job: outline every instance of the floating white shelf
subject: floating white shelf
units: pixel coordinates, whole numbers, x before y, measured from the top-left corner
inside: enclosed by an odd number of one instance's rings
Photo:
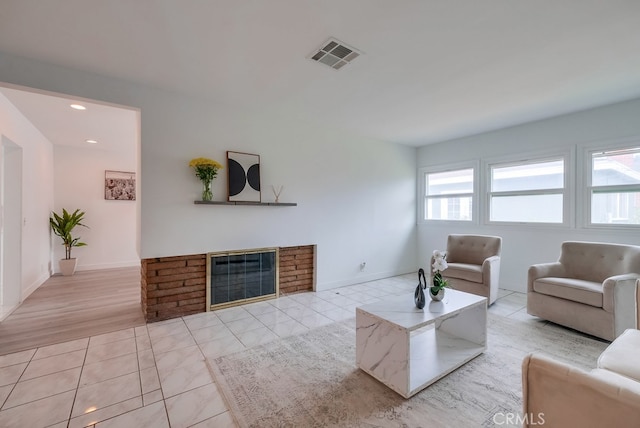
[[[196,200],[193,204],[202,205],[244,205],[267,206],[297,206],[297,203],[269,202],[254,202],[232,201],[204,201]]]

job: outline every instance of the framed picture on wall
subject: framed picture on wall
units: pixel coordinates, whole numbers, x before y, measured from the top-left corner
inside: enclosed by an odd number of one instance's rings
[[[237,152],[227,151],[228,191],[228,201],[255,202],[261,202],[260,175],[260,155]]]
[[[128,172],[105,170],[105,200],[128,200],[132,201],[136,200],[136,176],[135,172]]]

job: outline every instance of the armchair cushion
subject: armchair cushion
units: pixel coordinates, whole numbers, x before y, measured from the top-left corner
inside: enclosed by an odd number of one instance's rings
[[[610,344],[607,348],[599,357],[597,363],[598,368],[615,372],[619,374],[635,380],[636,382],[640,382],[640,365],[638,365],[638,354],[640,351],[640,330],[634,329],[627,329],[614,341]]]
[[[448,263],[448,269],[442,274],[448,278],[456,278],[478,283],[483,283],[482,265],[475,265],[464,263]]]
[[[623,391],[628,391],[638,395],[640,394],[640,384],[638,381],[609,370],[595,368],[591,370],[589,373],[593,378],[598,379],[609,385],[614,385],[622,395]]]
[[[533,290],[538,293],[561,298],[601,308],[603,307],[603,288],[601,284],[589,281],[570,278],[544,277],[536,280],[533,284]]]

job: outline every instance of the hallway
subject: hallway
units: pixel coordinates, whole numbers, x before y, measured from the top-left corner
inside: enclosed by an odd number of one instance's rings
[[[110,332],[123,329],[145,325],[140,303],[140,267],[75,272],[77,274],[68,277],[57,275],[51,277],[24,301],[22,305],[0,323],[0,355]]]

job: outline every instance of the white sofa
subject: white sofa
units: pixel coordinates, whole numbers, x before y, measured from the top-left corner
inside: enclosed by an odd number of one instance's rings
[[[640,352],[640,330],[628,329],[609,345],[599,357],[596,368],[588,372],[540,354],[531,354],[525,357],[522,365],[523,411],[524,427],[532,427],[536,426],[596,428],[607,427],[640,427],[640,364],[638,364]]]
[[[636,297],[637,289],[637,281],[640,277],[640,246],[590,242],[567,241],[562,243],[560,256],[557,262],[532,265],[528,270],[527,307],[528,313],[564,326],[611,341],[626,329],[637,327],[638,302]]]

